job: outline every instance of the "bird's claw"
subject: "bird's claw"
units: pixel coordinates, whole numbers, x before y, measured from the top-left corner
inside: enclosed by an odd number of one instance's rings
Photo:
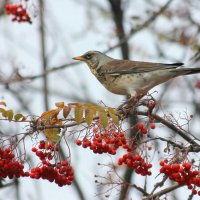
[[[120,105],[117,110],[124,116],[127,116],[131,114],[135,109],[138,102],[138,99],[136,97],[132,97],[130,98]]]

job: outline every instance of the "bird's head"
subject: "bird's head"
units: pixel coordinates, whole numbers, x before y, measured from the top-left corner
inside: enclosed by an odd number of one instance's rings
[[[84,54],[80,56],[75,57],[72,59],[82,61],[86,63],[87,63],[87,65],[91,68],[98,70],[103,64],[105,64],[110,61],[113,60],[113,59],[98,51],[89,51]]]

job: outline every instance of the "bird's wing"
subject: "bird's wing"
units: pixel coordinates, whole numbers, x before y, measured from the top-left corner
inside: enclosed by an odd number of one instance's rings
[[[138,61],[120,60],[113,60],[101,66],[102,67],[98,71],[102,74],[114,74],[112,75],[122,74],[141,73],[153,71],[157,70],[168,69],[175,69],[180,66],[184,64],[182,63],[178,63],[168,64],[158,63],[142,62]]]

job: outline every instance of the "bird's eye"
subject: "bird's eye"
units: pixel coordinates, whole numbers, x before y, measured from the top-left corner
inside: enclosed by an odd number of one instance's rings
[[[92,56],[91,54],[87,54],[86,56],[85,54],[85,58],[89,60],[90,58],[91,60]]]

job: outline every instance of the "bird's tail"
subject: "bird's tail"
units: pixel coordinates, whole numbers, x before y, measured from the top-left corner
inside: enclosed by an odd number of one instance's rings
[[[176,69],[179,75],[188,75],[193,74],[200,73],[200,68],[179,68],[177,69]]]

